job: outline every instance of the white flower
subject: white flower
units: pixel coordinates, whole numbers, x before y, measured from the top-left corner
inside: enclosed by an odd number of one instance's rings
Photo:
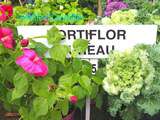
[[[109,88],[109,85],[107,81],[105,79],[103,82],[103,86],[104,90],[108,92]]]
[[[61,4],[59,8],[61,10],[63,10],[64,8]]]
[[[48,2],[48,0],[42,0],[43,3]]]
[[[105,18],[101,18],[103,19],[101,20],[103,25],[113,24],[112,23],[112,22],[110,18],[108,17],[103,17]]]
[[[113,95],[118,95],[119,94],[119,90],[118,87],[114,86],[113,84],[109,84],[107,80],[108,79],[104,79],[103,83],[103,87],[106,92],[108,92],[108,94]]]

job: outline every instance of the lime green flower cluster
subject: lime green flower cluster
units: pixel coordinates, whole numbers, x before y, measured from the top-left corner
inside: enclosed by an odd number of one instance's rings
[[[111,95],[118,95],[119,97],[123,102],[128,104],[132,102],[135,98],[135,97],[139,95],[142,88],[145,83],[147,87],[148,86],[150,85],[152,81],[148,81],[148,77],[153,77],[154,69],[150,63],[148,59],[148,54],[146,51],[137,49],[130,49],[123,52],[116,52],[116,51],[109,55],[108,62],[109,62],[106,66],[106,76],[103,82],[103,88]]]
[[[151,15],[151,17],[150,18],[153,23],[157,25],[160,25],[160,16],[158,15]]]
[[[103,25],[112,24],[135,24],[136,20],[136,18],[138,15],[138,11],[134,9],[129,9],[131,10],[120,10],[113,13],[112,14],[110,18],[109,17],[105,17],[102,19],[102,23]]]

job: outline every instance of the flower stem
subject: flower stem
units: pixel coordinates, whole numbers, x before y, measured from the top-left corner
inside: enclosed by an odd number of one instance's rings
[[[47,36],[34,36],[36,37],[31,37],[28,39],[32,39],[41,38],[47,38]]]
[[[20,5],[23,6],[23,4],[21,0],[19,0]]]

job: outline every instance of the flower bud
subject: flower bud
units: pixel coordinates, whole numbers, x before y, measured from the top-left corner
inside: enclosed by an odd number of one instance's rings
[[[72,104],[76,104],[78,100],[77,96],[70,96],[70,101]]]
[[[29,40],[27,39],[22,39],[20,42],[21,46],[23,47],[27,47],[29,43]]]

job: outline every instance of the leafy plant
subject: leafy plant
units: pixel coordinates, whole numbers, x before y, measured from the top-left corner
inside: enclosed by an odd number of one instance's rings
[[[135,46],[133,50],[122,52],[114,52],[109,56],[109,60],[106,66],[106,77],[103,82],[104,86],[104,88],[107,92],[109,95],[109,111],[111,115],[115,117],[115,116],[119,115],[124,120],[136,120],[140,119],[143,114],[148,114],[152,116],[156,114],[160,111],[159,100],[159,90],[160,86],[159,81],[159,59],[154,55],[158,55],[160,51],[159,50],[160,46],[159,44],[151,46],[147,45],[141,45]]]
[[[16,25],[34,25],[49,24],[53,24],[57,25],[62,24],[60,25],[67,24],[83,24],[87,22],[87,21],[94,20],[95,16],[95,14],[89,9],[80,7],[77,1],[65,1],[61,0],[59,1],[50,1],[46,3],[42,3],[42,1],[35,1],[35,5],[32,5],[28,4],[25,6],[18,6],[14,8],[14,16]]]
[[[44,77],[35,77],[31,74],[25,72],[21,68],[16,65],[14,55],[15,57],[15,52],[9,51],[4,48],[4,52],[1,52],[0,56],[2,61],[1,60],[0,66],[2,71],[0,72],[1,80],[1,86],[4,87],[3,93],[7,93],[1,95],[2,101],[11,109],[16,105],[16,111],[20,111],[19,112],[21,116],[24,120],[32,120],[34,117],[34,120],[47,118],[50,119],[50,117],[59,120],[64,116],[68,114],[69,110],[69,105],[70,97],[74,95],[78,97],[78,101],[83,101],[88,96],[92,96],[94,90],[94,94],[97,94],[98,88],[95,92],[94,88],[99,85],[92,81],[93,74],[92,76],[92,67],[90,63],[83,60],[77,59],[75,55],[85,51],[88,45],[88,42],[84,42],[87,40],[75,40],[73,47],[74,48],[71,52],[75,52],[73,57],[69,59],[65,57],[69,54],[70,50],[69,46],[60,45],[60,41],[55,43],[51,40],[52,45],[55,45],[51,48],[46,48],[50,51],[51,58],[45,58],[45,56],[41,56],[45,62],[48,66],[48,75]],[[37,47],[42,46],[41,43],[34,42],[30,39],[31,44],[27,47],[30,48],[30,47],[38,53],[40,52]],[[51,32],[58,35],[60,31],[54,32],[56,31],[52,28],[48,33],[48,38],[54,35],[49,34]],[[19,46],[16,46],[17,54],[21,54],[21,50],[19,53]],[[8,71],[9,68],[10,72],[6,77],[4,73]],[[41,55],[45,54],[46,50],[40,51]],[[4,61],[4,59],[8,59],[10,61]],[[56,42],[59,38],[55,37]],[[54,114],[58,115],[57,118]],[[1,50],[3,47],[1,44]],[[9,67],[8,70],[5,68]],[[16,73],[15,75],[12,73]],[[6,70],[5,72],[4,67]],[[77,47],[78,44],[78,49]]]
[[[95,0],[78,0],[78,2],[82,7],[86,7],[92,9],[92,12],[93,10],[96,14],[97,10],[97,1]],[[104,1],[105,0],[103,0],[103,1]],[[106,4],[106,1],[105,2]]]
[[[140,93],[140,91],[143,85],[147,79],[148,75],[153,72],[153,69],[149,62],[148,58],[147,57],[147,53],[144,51],[133,50],[129,50],[122,53],[117,52],[113,52],[113,54],[110,54],[109,59],[109,63],[106,67],[106,76],[107,76],[104,80],[104,89],[111,95],[120,95],[120,99],[125,103],[129,103],[133,101],[137,95],[138,96]],[[144,61],[145,59],[145,63]]]
[[[97,24],[109,25],[110,24],[122,24],[126,25],[135,24],[154,24],[159,26],[160,22],[159,14],[160,12],[160,5],[158,1],[155,3],[145,1],[141,1],[137,0],[129,1],[126,0],[126,1],[129,5],[129,8],[131,9],[125,10],[120,10],[113,12],[113,14],[109,17],[98,18],[96,21]],[[158,43],[160,39],[159,37],[160,35],[159,31],[159,27],[158,29],[157,39]],[[135,9],[132,9],[133,8]]]
[[[95,75],[92,74],[92,65],[87,61],[76,58],[79,53],[84,53],[88,45],[88,41],[80,39],[74,41],[72,51],[69,46],[63,45],[61,43],[61,39],[65,37],[61,35],[59,30],[54,27],[50,29],[45,37],[48,41],[48,43],[53,46],[50,48],[41,43],[33,41],[32,38],[25,39],[24,40],[22,36],[18,36],[16,28],[14,25],[10,25],[8,19],[3,20],[0,29],[0,89],[1,91],[0,96],[0,100],[7,111],[12,111],[20,113],[20,118],[24,120],[49,120],[53,119],[56,120],[60,120],[68,114],[72,110],[76,107],[83,108],[85,101],[85,97],[90,97],[94,99],[99,91],[100,82],[99,80],[99,84],[94,78],[101,80],[97,74]],[[50,58],[46,57],[46,52],[49,52]],[[4,16],[5,16],[6,12],[3,12]],[[70,58],[67,57],[69,54]]]

